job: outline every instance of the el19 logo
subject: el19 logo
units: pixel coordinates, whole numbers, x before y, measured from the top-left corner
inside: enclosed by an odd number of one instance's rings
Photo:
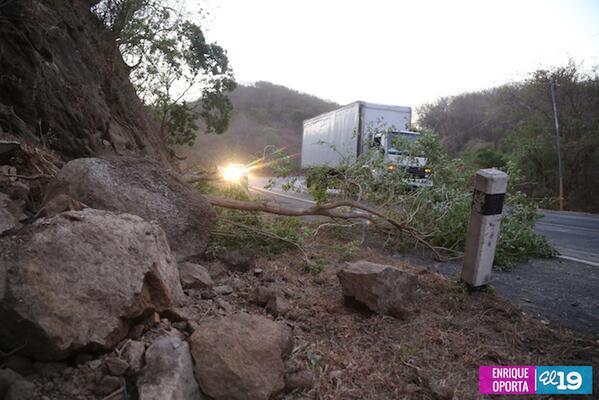
[[[588,366],[536,366],[536,373],[537,380],[536,387],[536,394],[592,394],[592,367]]]

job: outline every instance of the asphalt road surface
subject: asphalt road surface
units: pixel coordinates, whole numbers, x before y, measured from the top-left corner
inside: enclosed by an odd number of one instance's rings
[[[599,268],[599,215],[568,212],[560,212],[543,210],[544,217],[536,224],[535,229],[538,233],[544,235],[552,245],[558,249],[562,258],[574,261],[580,261]]]
[[[518,304],[526,311],[549,323],[555,324],[586,333],[599,334],[599,215],[579,213],[549,211],[543,210],[544,217],[536,224],[535,230],[546,237],[560,252],[560,256],[554,259],[534,260],[516,265],[512,272],[495,272],[491,281],[498,295],[509,299]],[[302,183],[301,178],[298,182],[299,192],[287,192],[282,189],[280,181],[267,190],[263,189],[270,179],[261,177],[255,177],[250,180],[250,190],[288,207],[299,209],[308,207],[314,204],[309,195],[301,190]],[[460,263],[437,263],[426,257],[414,254],[396,254],[397,259],[407,259],[411,262],[450,276],[459,274]]]

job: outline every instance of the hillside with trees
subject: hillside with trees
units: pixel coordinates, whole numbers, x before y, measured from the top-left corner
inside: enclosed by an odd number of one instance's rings
[[[228,129],[221,135],[204,134],[203,127],[196,138],[195,143],[192,147],[182,146],[177,150],[188,157],[183,163],[189,167],[199,163],[207,167],[228,161],[249,162],[262,153],[266,145],[273,145],[280,148],[285,148],[288,154],[299,155],[301,149],[302,127],[303,120],[337,108],[337,104],[275,84],[261,81],[251,85],[240,85],[229,95],[233,108],[232,118]]]
[[[543,202],[545,207],[557,206],[558,190],[558,164],[555,129],[550,88],[550,81],[556,81],[556,99],[561,135],[561,142],[564,178],[564,209],[599,212],[599,149],[599,68],[595,67],[589,72],[584,72],[575,63],[571,62],[566,66],[532,72],[526,80],[478,92],[466,93],[451,97],[445,97],[424,105],[419,110],[419,125],[440,135],[446,148],[453,154],[475,162],[481,167],[510,167],[512,178],[520,190]]]

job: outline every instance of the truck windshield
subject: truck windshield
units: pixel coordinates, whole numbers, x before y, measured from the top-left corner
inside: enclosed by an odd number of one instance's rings
[[[390,132],[388,135],[388,146],[387,150],[388,154],[393,155],[410,155],[411,151],[408,151],[414,149],[413,143],[417,142],[420,134],[408,132]],[[422,153],[414,156],[422,157]]]

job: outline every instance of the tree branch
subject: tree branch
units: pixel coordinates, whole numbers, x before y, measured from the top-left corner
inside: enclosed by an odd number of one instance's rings
[[[435,256],[438,260],[446,260],[446,257],[442,256],[438,248],[429,243],[425,238],[426,236],[414,228],[398,221],[386,215],[381,211],[371,207],[354,201],[344,200],[320,204],[302,210],[292,209],[268,202],[243,201],[205,195],[204,197],[214,206],[245,211],[256,212],[264,212],[272,214],[287,216],[323,216],[331,218],[352,219],[359,219],[366,220],[378,226],[381,220],[401,232],[405,232],[411,236],[418,242],[433,252]],[[351,211],[340,211],[341,206],[363,211],[366,213]]]

